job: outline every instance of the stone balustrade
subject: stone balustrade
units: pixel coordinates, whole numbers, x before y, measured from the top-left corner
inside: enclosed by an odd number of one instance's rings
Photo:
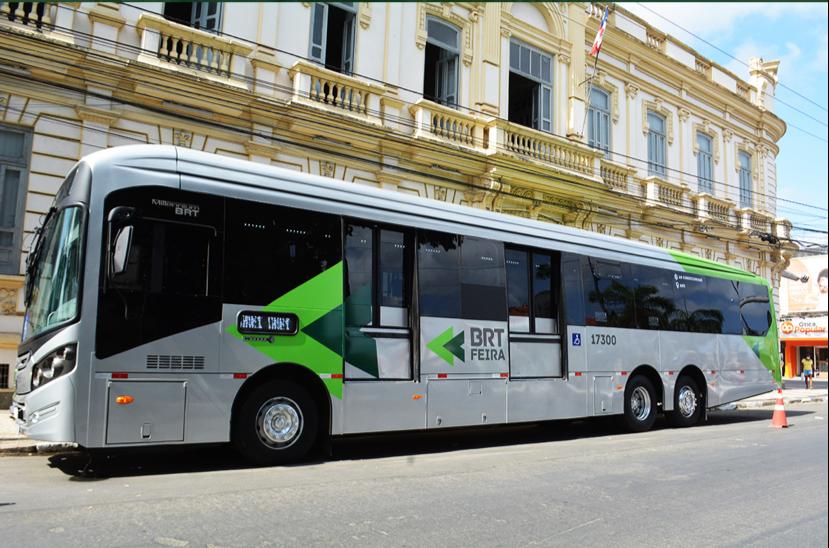
[[[293,83],[291,102],[306,105],[356,117],[365,122],[380,124],[380,99],[385,91],[384,87],[333,71],[309,62],[301,60],[294,63],[289,71]]]
[[[601,177],[604,182],[609,188],[621,192],[629,193],[633,174],[636,172],[636,169],[602,158],[600,162]]]
[[[487,119],[464,113],[458,110],[441,105],[425,99],[420,99],[408,109],[415,121],[414,138],[426,138],[484,151],[484,135]]]
[[[140,15],[136,26],[141,36],[141,48],[144,56],[151,52],[160,60],[174,65],[228,78],[235,77],[239,78],[243,76],[245,59],[254,49],[240,42],[173,22],[155,14],[144,13]]]
[[[52,10],[58,8],[57,4],[53,2],[2,2],[0,5],[0,20],[6,20],[14,22],[30,27],[39,29],[48,28],[52,25],[53,17]]]
[[[686,212],[691,212],[690,201],[688,195],[689,190],[687,186],[670,183],[655,176],[651,176],[644,179],[645,194],[646,206],[652,207],[659,206],[681,211]]]
[[[564,138],[499,119],[491,122],[487,129],[488,143],[488,152],[521,156],[579,173],[597,180],[600,175],[600,160],[603,156],[603,152]]]
[[[735,208],[735,204],[728,200],[719,199],[707,193],[702,193],[695,197],[697,208],[697,216],[700,221],[712,221],[723,225],[736,226],[737,222],[737,216],[733,213]]]

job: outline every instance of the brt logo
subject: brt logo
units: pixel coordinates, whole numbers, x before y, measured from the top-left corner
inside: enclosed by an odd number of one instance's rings
[[[470,327],[470,349],[470,359],[478,361],[505,360],[505,354],[503,348],[506,330],[501,328],[482,328]],[[464,348],[465,340],[465,333],[462,329],[456,334],[451,326],[428,343],[427,347],[451,366],[455,365],[454,360],[455,358],[465,363],[466,353]]]

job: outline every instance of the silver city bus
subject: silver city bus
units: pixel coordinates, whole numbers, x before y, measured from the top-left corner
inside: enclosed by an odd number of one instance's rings
[[[17,364],[13,414],[22,432],[35,439],[76,443],[87,448],[230,442],[257,464],[296,460],[330,435],[502,424],[616,414],[634,431],[648,430],[660,412],[676,427],[697,424],[708,408],[767,391],[778,372],[777,336],[768,282],[750,273],[685,254],[561,226],[522,219],[169,146],[128,146],[97,152],[80,161],[61,186],[27,263],[25,326]]]

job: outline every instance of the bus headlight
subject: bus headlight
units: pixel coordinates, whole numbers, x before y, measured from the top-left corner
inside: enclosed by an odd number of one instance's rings
[[[72,344],[61,347],[49,354],[32,367],[32,388],[37,388],[58,377],[71,371],[75,367],[76,361],[76,345]]]

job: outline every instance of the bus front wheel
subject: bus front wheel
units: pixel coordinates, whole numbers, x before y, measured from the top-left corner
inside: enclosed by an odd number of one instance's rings
[[[657,405],[656,393],[652,383],[646,376],[638,375],[628,381],[625,391],[625,399],[623,421],[628,430],[635,432],[643,432],[649,430],[653,425],[656,417]]]
[[[318,422],[318,411],[314,402],[307,390],[295,382],[286,380],[272,380],[256,388],[246,397],[233,420],[232,441],[237,450],[248,460],[258,465],[274,465],[296,461],[304,457],[311,449],[317,436]]]

